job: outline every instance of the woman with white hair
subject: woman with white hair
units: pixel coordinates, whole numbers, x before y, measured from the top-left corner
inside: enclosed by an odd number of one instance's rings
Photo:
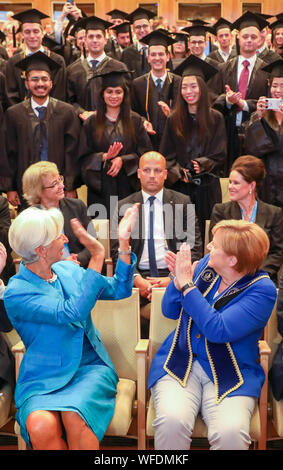
[[[24,210],[14,221],[9,232],[9,240],[12,247],[23,259],[18,272],[10,281],[4,296],[4,302],[9,318],[25,344],[26,352],[21,365],[15,393],[15,400],[18,411],[16,418],[20,425],[22,436],[30,447],[36,450],[98,449],[102,438],[114,413],[116,389],[118,378],[111,360],[92,321],[90,312],[98,299],[112,300],[130,297],[132,290],[135,255],[130,253],[129,240],[130,234],[137,212],[137,205],[129,209],[120,223],[118,231],[120,254],[113,279],[99,275],[104,258],[104,250],[101,244],[86,231],[76,218],[71,221],[74,233],[91,254],[88,269],[84,269],[71,261],[60,262],[64,244],[68,240],[62,232],[63,217],[60,211],[54,208],[44,210],[34,207]]]

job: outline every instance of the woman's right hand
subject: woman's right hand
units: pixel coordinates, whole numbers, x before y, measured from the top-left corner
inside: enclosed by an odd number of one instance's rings
[[[263,115],[267,109],[267,98],[265,96],[262,96],[258,99],[257,104],[257,113],[259,118],[261,119],[263,116]]]
[[[113,142],[115,143],[111,144],[107,152],[108,153],[103,153],[103,161],[110,160],[118,156],[123,147],[123,146],[122,142]]]

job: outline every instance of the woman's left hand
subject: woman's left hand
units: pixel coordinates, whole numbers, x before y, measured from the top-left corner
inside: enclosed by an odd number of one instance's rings
[[[157,105],[158,104],[160,106],[163,113],[167,118],[169,116],[171,111],[169,106],[168,105],[168,104],[163,101],[158,101]]]
[[[107,172],[107,176],[108,175],[112,177],[116,177],[119,173],[122,167],[123,163],[123,161],[121,157],[115,157],[111,162],[111,166]]]

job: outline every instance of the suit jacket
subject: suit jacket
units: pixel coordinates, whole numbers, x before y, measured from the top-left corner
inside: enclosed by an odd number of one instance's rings
[[[169,251],[176,252],[182,242],[188,240],[188,243],[193,240],[195,241],[192,251],[192,258],[194,261],[200,259],[202,255],[202,242],[197,219],[192,220],[191,217],[195,216],[193,207],[189,197],[170,189],[163,188],[163,203],[172,209],[172,217],[168,216],[169,212],[164,211],[164,222],[165,240]],[[143,252],[145,240],[141,230],[145,225],[143,206],[143,199],[142,192],[139,191],[118,202],[117,212],[113,218],[113,224],[111,227],[111,255],[114,262],[118,259],[118,243],[116,233],[118,222],[122,217],[126,209],[136,203],[140,203],[139,212],[132,234],[130,241],[132,251],[137,257],[137,267],[139,263]]]
[[[21,69],[16,66],[18,62],[25,58],[25,52],[21,50],[7,60],[6,67],[6,76],[8,97],[10,105],[13,105],[22,101],[28,96],[28,92],[25,86],[24,79],[22,75]],[[50,58],[59,64],[59,68],[51,73],[51,77],[53,85],[50,95],[55,98],[64,101],[66,98],[66,68],[64,59],[59,55],[49,50]]]
[[[276,285],[278,282],[277,276],[283,261],[283,234],[282,230],[283,224],[283,210],[279,207],[268,204],[258,199],[258,204],[255,222],[257,224],[265,231],[269,238],[270,242],[270,247],[268,255],[262,267],[269,275]],[[238,220],[242,219],[239,203],[232,201],[225,203],[215,204],[211,215],[210,230],[210,239],[212,238],[211,231],[214,225],[221,220],[228,220],[233,219]]]
[[[96,236],[94,228],[91,219],[87,214],[87,208],[84,203],[84,202],[79,199],[69,198],[63,198],[59,203],[59,207],[64,217],[64,232],[67,237],[69,241],[68,245],[69,247],[70,253],[74,253],[78,255],[78,261],[80,261],[80,265],[85,268],[87,268],[90,258],[90,254],[89,250],[82,245],[77,238],[74,233],[71,226],[70,222],[72,218],[77,218],[81,223],[86,230],[88,229],[88,225],[91,224],[90,228],[94,230],[90,233],[94,236]]]
[[[276,400],[282,400],[283,396],[283,341],[281,341],[278,347],[274,356],[272,366],[269,372],[269,378],[272,389],[273,394]],[[278,330],[282,337],[283,335],[283,269],[281,272],[279,286],[277,304],[277,310]]]
[[[113,300],[129,297],[132,291],[135,256],[132,255],[133,264],[129,265],[119,260],[116,269],[114,277],[110,278],[105,277],[90,269],[85,270],[71,261],[57,262],[51,268],[59,278],[62,288],[61,292],[33,273],[21,263],[19,271],[9,282],[4,295],[4,301],[7,312],[10,319],[25,345],[26,352],[21,365],[15,393],[16,408],[19,408],[25,400],[36,394],[50,393],[65,386],[71,379],[76,372],[81,360],[83,340],[85,333],[98,355],[107,366],[115,370],[112,362],[101,340],[99,332],[94,326],[90,313],[93,307],[98,299]]]

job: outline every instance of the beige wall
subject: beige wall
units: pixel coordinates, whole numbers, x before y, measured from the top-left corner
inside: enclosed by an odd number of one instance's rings
[[[139,2],[135,0],[100,0],[96,2],[96,15],[103,18],[106,18],[105,12],[115,8],[125,11],[130,12],[137,8]],[[160,0],[158,14],[167,18],[170,24],[176,24],[177,20],[177,3],[181,0]],[[238,0],[224,0],[218,2],[222,4],[222,16],[233,21],[242,14],[242,1]],[[276,14],[281,12],[283,8],[281,0],[262,0],[262,13]],[[52,10],[52,1],[48,0],[34,0],[29,3],[32,3],[32,7],[40,10],[51,16]],[[205,3],[216,3],[218,0],[192,0],[192,3],[196,3],[200,4]],[[9,2],[11,11],[13,3],[28,3],[28,0],[16,0],[16,2]],[[76,4],[92,2],[85,0],[77,0]],[[141,0],[141,3],[147,3],[147,0]],[[184,0],[180,1],[183,3],[191,3]],[[254,0],[254,3],[260,3],[259,0]],[[152,0],[148,3],[154,3],[154,1]],[[0,1],[1,4],[6,2]]]

